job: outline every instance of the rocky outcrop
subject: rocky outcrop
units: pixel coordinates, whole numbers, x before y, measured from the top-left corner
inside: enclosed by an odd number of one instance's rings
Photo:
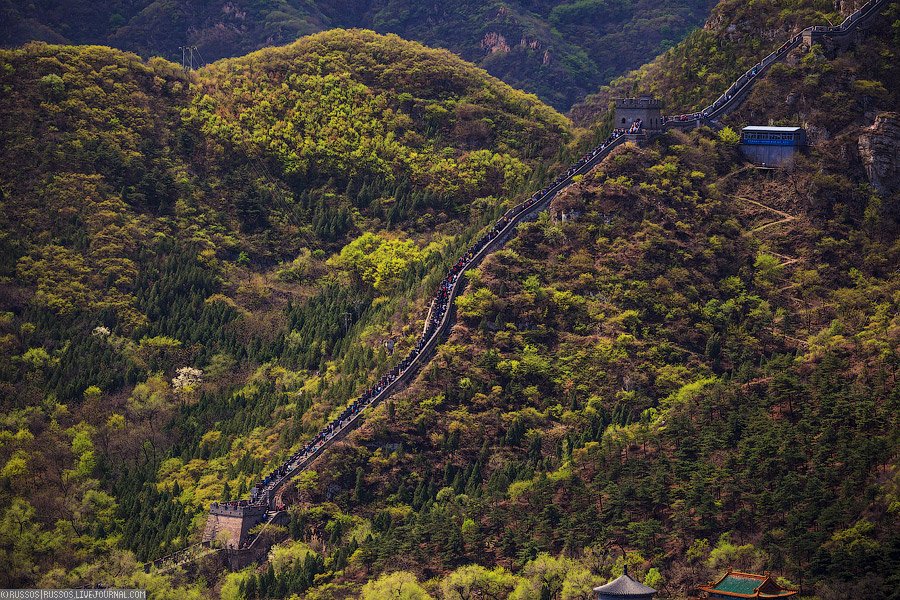
[[[879,114],[875,119],[873,125],[865,129],[858,139],[858,150],[869,181],[874,188],[883,194],[889,194],[900,190],[900,114],[891,112]]]
[[[536,39],[529,39],[523,35],[519,43],[519,48],[525,49],[538,50],[541,46],[540,40]]]
[[[510,51],[510,47],[506,39],[502,34],[495,32],[489,32],[483,37],[480,44],[481,48],[487,50],[491,53],[503,52],[506,53]]]

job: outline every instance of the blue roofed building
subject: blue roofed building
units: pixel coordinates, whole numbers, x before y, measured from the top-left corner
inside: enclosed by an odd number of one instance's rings
[[[777,167],[782,166],[793,158],[807,143],[805,130],[800,127],[748,126],[743,128],[741,132],[740,149],[743,155],[756,165],[766,167]]]

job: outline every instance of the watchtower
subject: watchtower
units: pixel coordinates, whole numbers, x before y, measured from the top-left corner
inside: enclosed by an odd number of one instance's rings
[[[235,549],[243,548],[249,536],[249,531],[265,519],[266,507],[243,500],[227,502],[212,502],[203,535],[203,542],[223,541],[226,548]]]
[[[636,120],[640,119],[643,129],[652,130],[662,129],[663,125],[661,114],[663,104],[661,100],[647,96],[636,98],[621,98],[615,99],[615,107],[614,128],[621,129],[628,129]]]

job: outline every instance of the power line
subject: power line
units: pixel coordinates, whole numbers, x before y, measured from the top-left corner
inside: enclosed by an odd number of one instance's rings
[[[182,60],[181,64],[184,71],[189,71],[194,70],[194,53],[196,53],[198,58],[198,65],[202,63],[202,58],[197,47],[195,46],[180,46],[179,48],[182,54]]]

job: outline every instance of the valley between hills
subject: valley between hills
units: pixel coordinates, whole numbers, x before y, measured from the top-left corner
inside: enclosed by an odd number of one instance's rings
[[[429,19],[394,2],[368,8],[381,20],[441,49],[366,29],[338,29],[340,3],[327,4],[331,14],[290,44],[273,46],[251,36],[199,69],[106,46],[19,43],[52,29],[79,41],[99,14],[65,14],[49,2],[30,6],[30,20],[6,21],[0,67],[0,588],[139,588],[154,598],[594,599],[597,587],[626,577],[651,587],[659,598],[715,597],[707,584],[758,574],[799,598],[897,598],[900,480],[897,469],[900,344],[899,4],[887,1],[853,34],[801,38],[805,26],[837,24],[865,5],[803,1],[751,3],[724,0],[679,25],[667,50],[652,40],[637,54],[612,63],[595,50],[630,29],[607,20],[653,10],[640,4],[536,3],[528,14],[549,14],[566,45],[591,47],[598,69],[521,77],[458,49]],[[323,439],[319,433],[360,413],[356,422],[283,483],[262,524],[236,538],[208,528],[209,506],[259,498],[258,482]],[[802,127],[804,146],[777,168],[753,162],[742,127]],[[661,99],[661,111],[622,125],[622,97]],[[402,385],[355,413],[353,401],[411,365]],[[117,40],[163,5],[155,3],[104,33]],[[443,10],[456,19],[481,17],[448,4]],[[756,64],[798,38],[757,75]],[[422,351],[435,314],[441,333]],[[268,31],[251,10],[246,31]],[[753,80],[732,100],[732,81]],[[167,559],[185,548],[198,549],[184,560]]]

